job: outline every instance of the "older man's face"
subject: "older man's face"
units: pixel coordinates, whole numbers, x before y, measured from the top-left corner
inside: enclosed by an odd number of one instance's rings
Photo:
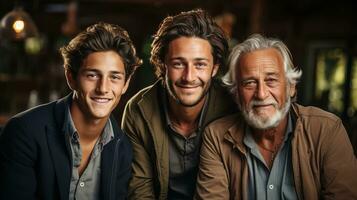
[[[276,127],[285,116],[289,109],[290,103],[290,95],[293,91],[287,86],[289,85],[286,79],[283,64],[283,57],[276,49],[270,48],[255,51],[241,55],[238,65],[236,77],[237,79],[237,88],[238,92],[237,99],[240,104],[241,109],[247,122],[254,128],[261,129],[266,129]]]

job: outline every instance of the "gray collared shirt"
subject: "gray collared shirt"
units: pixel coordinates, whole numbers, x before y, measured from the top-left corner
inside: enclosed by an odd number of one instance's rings
[[[192,199],[194,194],[199,161],[199,156],[202,139],[203,120],[208,107],[207,105],[208,103],[209,94],[207,94],[204,105],[200,114],[198,121],[198,128],[187,138],[176,132],[170,120],[168,112],[167,95],[166,91],[165,91],[162,99],[164,112],[166,121],[169,138],[169,184],[168,199],[172,200],[177,199]]]
[[[99,200],[100,198],[99,194],[100,186],[100,178],[101,154],[103,147],[108,143],[114,138],[114,134],[112,126],[110,119],[106,124],[100,138],[96,143],[91,153],[89,162],[87,166],[83,172],[81,176],[79,176],[78,169],[82,157],[82,153],[79,141],[80,139],[77,131],[74,125],[70,111],[70,104],[66,104],[65,117],[63,128],[66,134],[71,148],[72,158],[72,174],[70,184],[69,199],[72,200],[76,199],[79,200]]]
[[[249,184],[248,182],[249,192],[248,190],[249,199],[270,200],[282,200],[287,199],[292,200],[297,199],[297,195],[295,190],[292,166],[291,151],[291,141],[293,129],[292,125],[292,121],[290,113],[288,119],[288,124],[285,136],[284,141],[273,162],[271,170],[266,166],[265,161],[259,150],[255,141],[252,136],[249,128],[246,128],[246,134],[244,138],[243,142],[248,148],[247,154],[247,158],[249,173]]]

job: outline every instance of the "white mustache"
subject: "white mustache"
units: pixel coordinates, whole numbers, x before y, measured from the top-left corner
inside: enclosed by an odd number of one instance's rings
[[[257,100],[253,100],[251,101],[249,106],[250,106],[251,109],[254,106],[258,106],[273,105],[275,107],[277,107],[278,103],[273,99],[268,99],[263,101]]]

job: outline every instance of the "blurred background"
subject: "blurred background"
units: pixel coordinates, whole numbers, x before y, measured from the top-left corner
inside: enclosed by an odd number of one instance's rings
[[[228,0],[82,0],[76,1],[54,0],[0,0],[0,128],[13,115],[28,108],[60,98],[69,92],[64,78],[62,62],[58,49],[64,45],[80,31],[89,25],[101,21],[118,24],[128,31],[144,63],[142,67],[138,69],[131,82],[130,89],[121,101],[115,112],[119,120],[126,101],[136,92],[142,88],[154,82],[153,69],[148,60],[150,53],[150,45],[153,35],[162,19],[167,16],[177,14],[182,11],[198,8],[206,9],[215,19],[225,31],[230,40],[231,47],[242,41],[252,33],[260,33],[267,36],[280,38],[287,44],[292,53],[295,64],[303,69],[303,78],[298,86],[298,103],[305,105],[314,105],[334,113],[342,118],[352,141],[356,149],[357,130],[357,1],[349,0]]]

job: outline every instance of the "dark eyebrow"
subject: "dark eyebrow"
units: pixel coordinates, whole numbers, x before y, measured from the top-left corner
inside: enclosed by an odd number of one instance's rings
[[[85,69],[84,68],[83,72],[93,72],[98,74],[102,74],[103,73],[99,70],[95,69],[87,69],[89,68]],[[111,74],[120,74],[125,75],[125,72],[121,71],[110,71]]]
[[[179,60],[184,61],[187,59],[183,57],[174,57],[169,60]],[[195,61],[209,61],[209,59],[205,58],[194,58]]]
[[[95,69],[90,69],[86,68],[81,71],[83,72],[91,72],[100,73],[100,71]]]
[[[119,71],[110,71],[110,73],[115,74],[120,74],[125,75],[125,72]]]

